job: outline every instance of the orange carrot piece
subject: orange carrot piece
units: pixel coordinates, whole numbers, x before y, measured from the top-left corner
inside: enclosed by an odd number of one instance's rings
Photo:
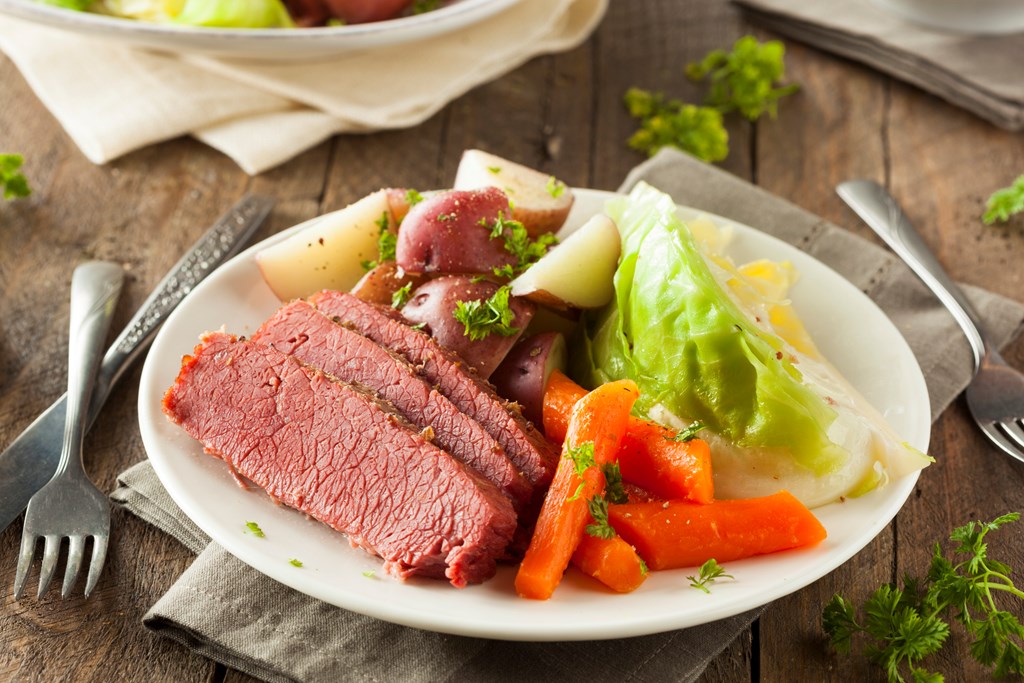
[[[551,374],[544,393],[542,411],[542,419],[544,431],[547,438],[556,443],[562,443],[565,439],[568,428],[569,419],[574,406],[587,392],[581,387],[559,370],[555,369]]]
[[[632,381],[624,380],[602,385],[577,402],[572,411],[562,452],[554,478],[547,493],[528,548],[518,571],[515,582],[517,592],[525,598],[546,599],[550,597],[560,580],[590,519],[588,500],[603,493],[605,481],[600,465],[614,461],[623,437],[631,408],[639,394],[637,387]],[[592,443],[595,466],[586,468],[581,478],[576,472],[574,461],[568,456],[573,447],[578,447]]]
[[[634,549],[618,535],[609,539],[591,536],[584,533],[572,557],[572,564],[582,571],[598,580],[614,591],[621,593],[631,592],[640,586],[646,578],[647,572],[646,566]]]
[[[706,442],[697,438],[687,442],[675,442],[670,440],[676,433],[653,422],[631,417],[623,444],[618,456],[623,479],[636,484],[665,499],[682,499],[703,503],[713,501],[713,483],[710,450]],[[558,443],[564,439],[572,407],[587,391],[556,369],[552,374],[545,392],[543,408],[543,424],[546,437]]]
[[[681,499],[699,503],[711,503],[714,497],[714,492],[710,449],[707,442],[696,438],[686,442],[672,441],[676,433],[657,424],[633,418],[630,423],[619,453],[620,470],[624,480],[634,483],[665,499]]]
[[[652,570],[699,566],[713,558],[720,563],[818,543],[826,537],[826,530],[808,509],[787,491],[781,491],[770,496],[750,499],[721,500],[706,504],[677,501],[662,503],[632,503],[609,506],[609,521],[619,535],[634,547]]]

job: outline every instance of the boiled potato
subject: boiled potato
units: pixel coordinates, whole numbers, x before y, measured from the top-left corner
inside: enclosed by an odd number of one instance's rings
[[[513,313],[511,326],[517,330],[507,337],[494,331],[481,339],[473,339],[467,335],[465,325],[454,317],[458,302],[485,301],[492,297],[499,288],[495,283],[464,276],[444,276],[429,281],[413,290],[411,298],[401,311],[402,315],[413,324],[425,324],[424,330],[436,339],[438,343],[454,352],[482,377],[487,378],[502,361],[525,329],[533,315],[535,306],[527,300],[510,297],[509,306]]]
[[[288,238],[258,252],[255,259],[262,275],[276,296],[283,301],[306,297],[322,289],[349,290],[364,276],[363,262],[375,260],[378,255],[378,240],[384,219],[393,227],[394,221],[390,213],[386,191],[382,190],[371,194],[343,209],[326,215]]]
[[[509,352],[502,362],[491,375],[490,379],[499,394],[505,398],[516,402],[521,406],[523,415],[542,428],[544,391],[553,369],[565,370],[567,359],[567,349],[564,335],[556,332],[547,332],[522,339]]]
[[[454,189],[472,189],[484,187],[498,187],[507,194],[513,205],[512,218],[523,223],[532,238],[548,232],[556,232],[564,224],[574,201],[573,193],[564,183],[547,174],[479,150],[468,150],[463,153],[458,167],[454,184]]]
[[[411,274],[404,271],[393,261],[385,261],[368,271],[357,283],[352,289],[350,293],[363,301],[391,306],[394,294],[404,286],[409,285],[414,289],[425,281],[425,276],[417,274]]]
[[[436,194],[423,200],[411,208],[403,221],[399,231],[396,255],[397,264],[410,273],[490,273],[492,269],[515,263],[515,257],[505,247],[505,240],[491,237],[491,227],[500,215],[508,217],[510,213],[508,197],[495,187],[469,191],[450,191]]]
[[[614,294],[613,277],[619,258],[621,247],[620,235],[614,222],[602,213],[594,216],[510,283],[513,295],[526,297],[540,304],[560,308],[598,308],[608,303]]]

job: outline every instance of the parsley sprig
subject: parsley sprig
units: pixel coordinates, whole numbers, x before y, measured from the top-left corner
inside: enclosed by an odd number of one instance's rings
[[[378,244],[378,259],[373,261],[364,261],[360,263],[365,270],[370,270],[383,262],[396,260],[397,240],[397,234],[390,230],[390,220],[388,212],[384,211],[381,215],[375,222],[379,229]]]
[[[411,297],[413,283],[409,282],[392,293],[392,298],[391,302],[392,308],[399,310],[404,307]]]
[[[631,116],[640,120],[640,127],[627,141],[631,148],[652,156],[665,146],[675,147],[702,160],[710,162],[724,160],[729,153],[728,134],[724,127],[722,115],[717,109],[687,103],[674,99],[666,99],[665,95],[631,87],[624,96],[625,105]]]
[[[531,239],[524,225],[519,221],[505,218],[503,212],[499,212],[495,222],[488,222],[486,218],[482,218],[479,222],[481,226],[490,229],[490,239],[503,239],[506,250],[514,256],[515,263],[492,269],[495,276],[511,278],[522,272],[546,254],[550,246],[558,242],[557,237],[552,233],[541,234],[536,240]]]
[[[507,284],[498,288],[496,292],[486,300],[457,301],[453,315],[456,320],[464,325],[464,335],[475,341],[482,339],[493,333],[503,336],[513,336],[519,332],[519,328],[511,326],[515,316],[509,304],[510,294],[510,288]]]
[[[567,448],[564,457],[572,463],[575,473],[578,478],[582,479],[588,468],[596,466],[594,451],[594,444],[591,440],[573,447]],[[576,490],[567,500],[571,501],[578,499],[581,495],[585,484],[581,481]]]
[[[678,442],[686,443],[696,439],[699,432],[705,428],[705,425],[699,421],[695,421],[690,425],[671,437],[666,437],[667,440]]]
[[[834,596],[823,611],[823,627],[837,652],[849,654],[855,635],[863,634],[871,640],[865,651],[869,659],[884,669],[891,683],[903,682],[905,672],[915,681],[941,682],[944,676],[919,666],[921,661],[941,648],[949,636],[951,621],[959,622],[973,639],[970,646],[971,655],[983,665],[993,667],[996,676],[1024,673],[1024,628],[1013,614],[998,607],[996,595],[1024,599],[1024,593],[1014,585],[1007,565],[989,557],[986,537],[990,532],[1019,519],[1020,513],[1009,513],[989,522],[972,522],[953,531],[949,539],[955,543],[951,558],[945,555],[940,544],[936,543],[927,576],[922,580],[906,578],[902,589],[893,584],[883,585],[863,604],[861,619],[856,608],[840,595]]]
[[[0,154],[0,186],[3,190],[3,199],[25,198],[32,194],[26,178],[19,170],[24,161],[23,156],[18,154]]]
[[[697,576],[687,576],[686,578],[690,580],[690,586],[700,590],[709,595],[711,590],[708,587],[718,579],[723,578],[735,578],[731,575],[726,573],[725,568],[718,564],[714,558],[710,558],[701,566]]]
[[[785,78],[784,54],[786,49],[781,41],[773,40],[762,43],[752,36],[747,35],[737,40],[731,52],[715,49],[698,62],[689,64],[686,69],[687,76],[696,81],[709,80],[710,88],[705,103],[724,113],[737,111],[750,121],[755,121],[767,112],[773,119],[777,113],[777,104],[780,99],[799,90],[799,85],[791,84],[779,87],[774,85]]]
[[[987,224],[992,224],[997,221],[1006,222],[1013,215],[1024,211],[1024,175],[1020,175],[1010,186],[998,190],[989,197],[986,210],[983,216],[983,221]]]
[[[585,526],[585,532],[591,536],[604,539],[611,539],[615,537],[616,533],[614,529],[610,524],[608,516],[608,501],[604,495],[597,495],[587,500],[588,510],[594,520],[594,522]]]

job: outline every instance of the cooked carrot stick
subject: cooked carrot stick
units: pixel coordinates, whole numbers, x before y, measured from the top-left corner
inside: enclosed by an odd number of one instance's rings
[[[609,521],[619,535],[634,547],[652,570],[698,566],[714,557],[719,563],[818,543],[826,537],[825,529],[809,510],[788,492],[782,491],[770,496],[750,499],[720,500],[706,505],[683,501],[620,504],[609,506]]]
[[[600,581],[612,590],[621,593],[631,592],[642,584],[647,574],[647,567],[633,548],[619,536],[605,539],[584,533],[572,557],[572,564],[585,573]]]
[[[546,599],[550,597],[560,580],[591,517],[587,502],[603,493],[605,478],[600,466],[614,461],[623,437],[631,408],[639,393],[635,382],[623,380],[602,385],[588,394],[573,407],[560,460],[553,480],[547,493],[529,545],[515,580],[516,590],[521,596],[533,599]],[[593,464],[584,468],[582,455],[591,449]],[[577,465],[582,471],[582,476],[577,474]]]
[[[654,423],[631,416],[623,443],[618,456],[623,479],[636,484],[665,499],[682,499],[705,504],[713,499],[713,483],[710,450],[706,442],[697,438],[684,443],[671,440],[677,433]],[[545,392],[543,408],[543,424],[546,436],[556,442],[564,440],[571,408],[587,391],[556,369],[551,376]]]
[[[696,438],[683,442],[673,440],[676,432],[651,422],[633,418],[629,424],[625,438],[619,452],[619,463],[623,479],[638,485],[665,499],[680,499],[700,503],[710,503],[713,499],[713,481],[710,450],[706,441]]]

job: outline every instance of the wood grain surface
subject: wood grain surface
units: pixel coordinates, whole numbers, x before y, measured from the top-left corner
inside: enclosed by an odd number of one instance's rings
[[[21,152],[35,194],[29,200],[0,203],[0,446],[6,445],[65,389],[69,280],[74,265],[88,258],[123,262],[129,277],[113,325],[119,330],[166,271],[211,222],[247,190],[272,195],[279,203],[256,240],[325,211],[336,209],[381,186],[442,187],[449,183],[463,148],[480,147],[555,174],[570,184],[613,190],[642,158],[624,145],[634,126],[620,102],[627,87],[638,86],[697,101],[701,91],[682,76],[683,65],[748,33],[769,38],[721,0],[616,0],[595,37],[573,52],[533,60],[504,77],[475,89],[415,129],[333,138],[280,167],[251,179],[220,154],[188,137],[158,144],[98,168],[87,161],[35,96],[10,61],[0,55],[0,152]],[[1007,133],[928,94],[845,60],[789,42],[787,65],[802,91],[782,103],[778,118],[754,125],[730,119],[731,154],[722,167],[876,242],[873,236],[834,195],[834,184],[856,176],[886,183],[954,277],[1024,302],[1024,218],[996,228],[980,222],[985,198],[1024,171],[1024,136]],[[712,662],[701,681],[875,681],[884,679],[861,658],[840,658],[829,652],[820,627],[821,608],[836,591],[861,600],[881,583],[925,571],[932,545],[958,524],[1024,508],[1024,466],[998,454],[976,431],[961,398],[934,424],[931,453],[936,459],[895,521],[867,548],[827,577],[769,606],[760,620]],[[97,592],[90,600],[60,600],[53,588],[45,599],[14,601],[11,594],[21,523],[0,532],[0,681],[252,681],[148,632],[139,620],[192,560],[189,551],[129,514],[114,510],[111,554]],[[86,442],[86,465],[102,489],[110,491],[119,472],[144,458],[137,423],[138,366],[118,385]],[[977,681],[987,675],[970,660],[966,639],[956,634],[936,662],[948,681]],[[1012,566],[1024,566],[1024,527],[1010,527],[993,545]],[[1024,343],[1017,341],[1005,354],[1011,363],[1024,368]]]

